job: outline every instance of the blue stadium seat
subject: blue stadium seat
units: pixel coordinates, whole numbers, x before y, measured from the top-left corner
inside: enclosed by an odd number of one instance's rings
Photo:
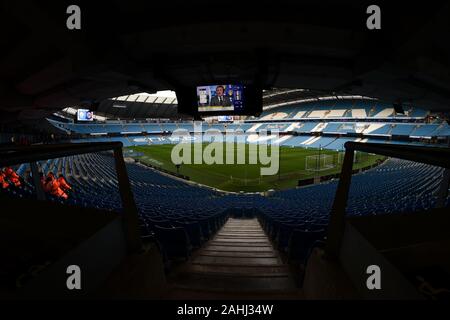
[[[155,226],[155,233],[157,237],[157,240],[160,244],[163,250],[169,259],[185,258],[187,260],[191,254],[192,248],[190,243],[189,238],[184,228],[178,227],[172,228],[168,228],[157,226]]]
[[[314,230],[316,231],[300,230],[297,229],[292,232],[289,242],[288,249],[288,258],[290,262],[295,262],[303,264],[305,263],[314,243],[324,237],[324,230]]]

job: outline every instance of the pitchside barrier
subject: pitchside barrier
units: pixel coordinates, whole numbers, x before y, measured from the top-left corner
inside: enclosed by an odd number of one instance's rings
[[[315,179],[313,178],[307,178],[309,179],[298,180],[298,185],[296,186],[300,187],[308,185],[314,184]]]
[[[290,172],[290,173],[271,175],[273,176],[265,176],[249,179],[251,178],[240,178],[233,176],[229,176],[230,181],[235,185],[246,186],[260,185],[262,183],[276,183],[277,181],[290,179],[295,180],[299,178],[300,176],[305,175],[300,172]],[[311,173],[310,172],[309,176],[313,174]],[[305,180],[303,179],[298,179],[301,180]],[[304,170],[299,170],[302,171]]]
[[[140,159],[135,159],[135,162],[151,168],[164,173],[169,174],[173,176],[187,180],[190,180],[190,177],[185,175],[181,174],[168,170],[165,169],[161,167],[155,166],[145,162],[141,161],[138,160]]]

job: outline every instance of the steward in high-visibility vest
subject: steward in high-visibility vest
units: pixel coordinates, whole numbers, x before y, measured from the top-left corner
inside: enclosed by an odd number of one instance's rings
[[[60,185],[60,188],[64,190],[66,192],[73,189],[71,187],[68,183],[62,174],[60,174],[58,178],[58,181]]]
[[[5,174],[9,181],[17,187],[19,187],[21,186],[20,177],[11,167],[7,167],[5,171]]]
[[[60,184],[57,179],[54,179],[49,182],[50,186],[50,194],[54,195],[55,196],[66,199],[68,198],[68,195],[61,189]]]
[[[1,169],[0,172],[0,184],[3,189],[5,189],[9,187],[9,184],[7,180],[6,181],[6,176],[4,172]]]
[[[47,182],[48,180],[46,187],[49,191],[48,192],[52,195],[62,198],[66,199],[69,197],[68,196],[63,190],[60,186],[60,184],[58,180],[53,173],[54,172],[49,172],[47,176]]]

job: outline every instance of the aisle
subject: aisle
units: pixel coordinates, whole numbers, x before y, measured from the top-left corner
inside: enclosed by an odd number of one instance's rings
[[[297,295],[298,291],[291,276],[287,265],[283,264],[277,252],[272,246],[256,218],[250,219],[240,219],[230,218],[219,232],[202,248],[170,279],[174,288],[173,298],[190,298],[215,298],[222,295],[230,298],[267,296],[268,299],[278,296],[286,298],[286,295]]]

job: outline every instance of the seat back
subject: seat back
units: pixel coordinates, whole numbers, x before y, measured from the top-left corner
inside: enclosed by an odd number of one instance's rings
[[[178,227],[180,227],[184,228],[189,238],[190,242],[190,243],[193,247],[198,248],[203,244],[204,240],[200,224],[196,222],[177,221],[177,222],[172,223]]]
[[[171,228],[167,228],[155,225],[154,229],[157,239],[161,245],[162,248],[169,258],[180,258],[182,257],[187,259],[190,255],[191,249],[189,238],[184,228],[180,227]]]
[[[288,249],[288,255],[289,261],[293,261],[303,263],[305,263],[309,253],[314,243],[318,240],[322,240],[324,232],[323,230],[311,231],[306,230],[294,229],[292,232],[289,242]]]

